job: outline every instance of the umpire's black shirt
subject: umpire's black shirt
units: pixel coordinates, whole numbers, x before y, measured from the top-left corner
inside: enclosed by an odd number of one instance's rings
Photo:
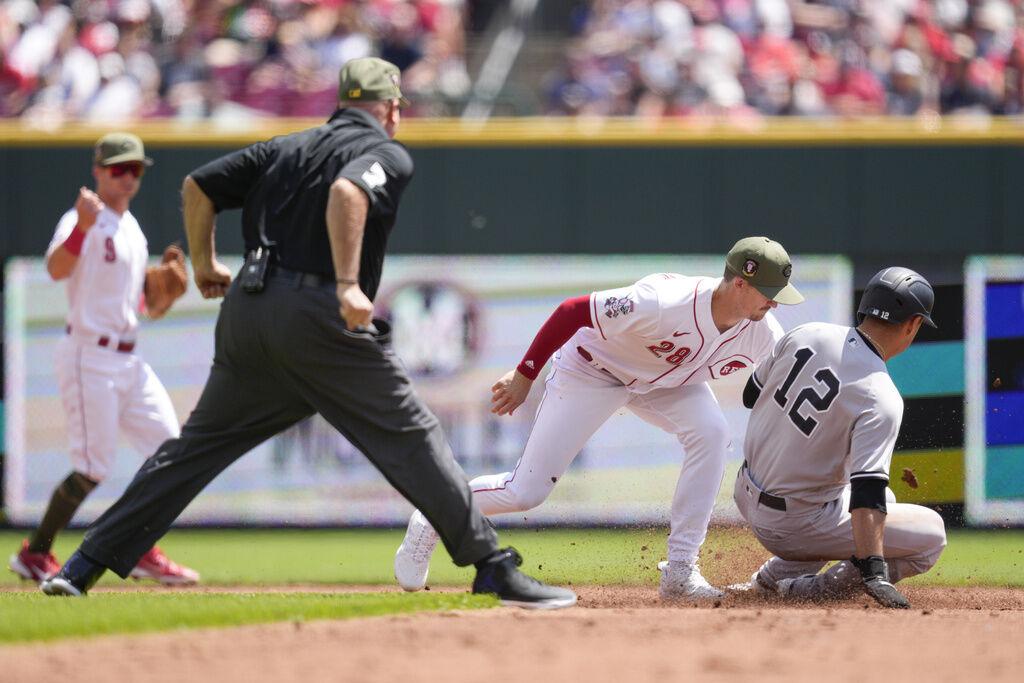
[[[259,143],[206,164],[189,174],[219,210],[241,208],[244,241],[247,252],[260,246],[261,223],[267,240],[274,243],[275,262],[284,268],[321,275],[333,281],[335,274],[325,216],[330,185],[338,178],[346,178],[362,189],[370,200],[362,246],[359,281],[361,289],[372,301],[379,285],[387,240],[394,224],[401,195],[413,173],[413,161],[404,146],[390,139],[376,119],[360,109],[344,108],[336,111],[325,125]]]

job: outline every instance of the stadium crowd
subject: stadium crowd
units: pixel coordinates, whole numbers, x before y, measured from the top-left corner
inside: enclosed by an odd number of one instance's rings
[[[824,116],[978,114],[1016,115],[1024,111],[1024,2],[1005,0],[593,0],[579,13],[564,69],[547,83],[548,109],[551,114],[684,116],[698,114]]]
[[[556,0],[576,6],[566,59],[545,76],[537,75],[539,114],[600,116],[779,115],[816,116],[975,114],[1024,114],[1024,0]],[[236,119],[264,115],[321,117],[335,102],[338,67],[349,58],[377,54],[403,68],[403,87],[414,103],[409,115],[457,115],[471,87],[465,56],[466,16],[478,0],[19,0],[0,0],[0,116],[28,118],[46,124],[72,119],[110,123],[145,117]]]
[[[71,119],[114,122],[146,117],[209,118],[233,119],[263,115],[318,117],[331,110],[336,98],[339,66],[351,58],[379,54],[404,70],[403,87],[423,115],[446,114],[446,102],[463,98],[470,85],[464,58],[463,0],[38,0],[3,0],[0,4],[0,117],[22,116],[49,123]]]

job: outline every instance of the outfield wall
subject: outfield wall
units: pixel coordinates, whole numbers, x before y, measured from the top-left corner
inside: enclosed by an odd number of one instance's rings
[[[407,192],[391,246],[395,254],[573,254],[720,253],[742,234],[763,233],[780,240],[794,253],[842,253],[852,260],[859,276],[892,261],[958,278],[967,254],[1024,252],[1024,232],[1019,229],[1024,183],[1024,125],[1015,120],[819,122],[795,119],[727,128],[698,121],[515,119],[468,126],[455,121],[406,121],[400,135],[416,160],[417,174]],[[51,132],[32,131],[10,122],[0,123],[0,171],[6,182],[0,198],[0,256],[40,254],[79,185],[89,184],[89,146],[103,130],[78,126]],[[149,122],[130,127],[142,135],[155,162],[133,207],[154,246],[181,239],[178,189],[184,174],[207,160],[254,141],[319,123],[319,121],[255,121],[226,128]],[[241,251],[237,212],[224,216],[218,240],[225,252]]]

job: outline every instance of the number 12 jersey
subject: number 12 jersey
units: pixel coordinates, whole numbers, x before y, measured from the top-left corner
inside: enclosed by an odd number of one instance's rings
[[[881,358],[867,338],[854,328],[824,323],[811,323],[794,328],[777,343],[769,357],[755,369],[753,380],[761,392],[753,408],[747,428],[744,450],[752,480],[770,494],[815,503],[824,503],[836,499],[851,480],[868,477],[888,481],[891,458],[903,415],[903,402]]]

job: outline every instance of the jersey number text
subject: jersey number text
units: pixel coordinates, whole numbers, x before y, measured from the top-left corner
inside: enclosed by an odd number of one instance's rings
[[[841,382],[828,367],[818,370],[813,378],[826,387],[826,391],[823,395],[818,393],[813,386],[806,386],[797,395],[788,412],[789,417],[796,427],[806,436],[810,436],[819,423],[814,417],[800,415],[799,411],[804,402],[808,402],[818,412],[826,412],[840,392]],[[815,353],[809,348],[801,348],[795,352],[795,362],[785,381],[774,394],[775,402],[785,410],[788,400],[787,395],[798,375]]]
[[[670,354],[664,358],[669,364],[678,365],[690,354],[691,350],[689,347],[679,347],[677,350],[674,343],[665,339],[657,344],[648,346],[647,349],[658,358],[663,358],[662,354]]]

